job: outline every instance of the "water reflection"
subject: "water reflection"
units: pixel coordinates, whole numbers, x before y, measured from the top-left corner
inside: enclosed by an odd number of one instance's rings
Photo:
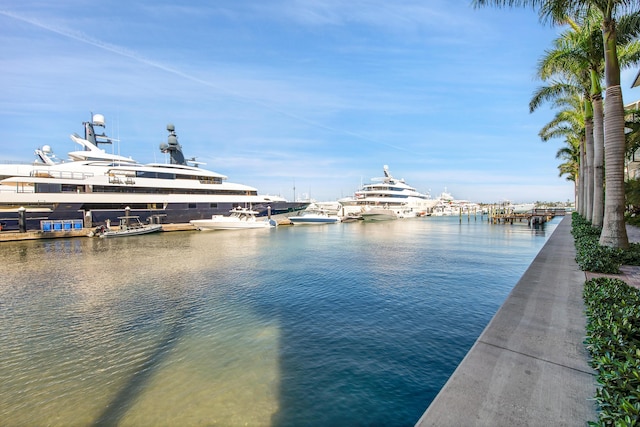
[[[0,286],[0,334],[6,339],[0,357],[0,425],[296,425],[362,424],[407,425],[415,422],[541,246],[543,238],[521,227],[466,223],[437,218],[370,224],[355,223],[321,227],[283,227],[277,230],[245,230],[241,232],[167,233],[121,239],[79,239],[3,243],[4,280]]]

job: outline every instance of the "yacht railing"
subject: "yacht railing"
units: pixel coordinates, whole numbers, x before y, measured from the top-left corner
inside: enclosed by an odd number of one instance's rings
[[[37,169],[32,171],[30,175],[33,177],[51,178],[66,179],[71,179],[82,180],[93,177],[95,175],[92,173],[84,172],[66,171],[62,171],[40,170]]]

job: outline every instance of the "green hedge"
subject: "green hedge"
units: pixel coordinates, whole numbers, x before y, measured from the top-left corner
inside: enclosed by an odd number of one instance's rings
[[[586,282],[584,288],[584,298],[586,306],[587,322],[585,344],[592,357],[591,364],[597,371],[598,387],[595,398],[599,405],[600,409],[598,422],[589,422],[589,426],[640,426],[640,291],[618,279],[604,278],[596,278]]]
[[[640,265],[640,244],[632,242],[627,250],[599,245],[599,240],[601,228],[595,227],[575,211],[572,215],[572,234],[574,238],[576,250],[576,261],[581,270],[586,271],[613,274],[619,273],[619,267],[622,265]]]
[[[621,280],[610,278],[596,278],[586,282],[584,288],[587,322],[585,344],[591,355],[591,365],[597,372],[597,380],[598,386],[595,399],[599,405],[599,418],[597,422],[588,422],[590,426],[613,426],[617,427],[632,426],[640,426],[640,290],[631,287]],[[576,262],[583,271],[606,273],[619,273],[620,265],[640,265],[640,243],[631,243],[629,249],[623,250],[599,245],[600,228],[595,227],[578,214],[573,212],[571,233],[574,237],[576,249]]]

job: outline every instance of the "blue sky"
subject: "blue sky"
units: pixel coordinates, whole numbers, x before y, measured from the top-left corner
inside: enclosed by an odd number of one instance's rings
[[[445,188],[457,198],[489,203],[507,199],[515,202],[573,200],[573,184],[558,176],[556,153],[564,141],[541,142],[537,133],[554,115],[546,108],[530,115],[527,104],[539,82],[535,78],[536,63],[560,30],[540,24],[532,9],[473,9],[470,0],[260,0],[218,0],[213,2],[153,0],[100,2],[75,0],[60,2],[30,0],[0,5],[0,147],[2,160],[33,160],[32,150],[48,143],[60,158],[76,148],[68,134],[79,133],[92,112],[105,115],[108,134],[121,140],[113,150],[143,162],[166,161],[157,146],[166,140],[166,124],[173,123],[186,156],[207,164],[203,167],[227,175],[230,181],[253,185],[262,193],[279,194],[291,200],[306,194],[318,200],[332,200],[352,194],[362,183],[382,175],[383,165],[388,165],[393,175],[436,197]],[[637,69],[623,71],[622,82],[626,104],[640,98],[640,89],[629,89]]]

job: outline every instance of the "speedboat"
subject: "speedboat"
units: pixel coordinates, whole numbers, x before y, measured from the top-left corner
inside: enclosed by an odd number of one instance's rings
[[[167,125],[168,141],[160,145],[160,151],[167,155],[169,162],[142,164],[131,158],[105,151],[101,146],[113,144],[117,140],[95,131],[106,126],[103,115],[95,114],[90,121],[84,122],[84,137],[72,133],[71,139],[81,146],[80,150],[69,152],[67,160],[61,161],[53,156],[50,146],[36,151],[39,159],[36,163],[19,165],[5,164],[0,166],[0,214],[6,229],[18,229],[18,212],[21,207],[26,208],[26,229],[40,229],[43,220],[82,220],[86,227],[105,225],[107,221],[117,222],[128,205],[132,214],[144,218],[162,217],[166,223],[187,223],[192,220],[227,214],[234,206],[252,206],[259,216],[285,214],[305,209],[309,203],[288,201],[278,196],[259,195],[256,188],[242,184],[228,182],[225,175],[202,168],[203,163],[185,159],[173,125]]]
[[[129,215],[125,216],[119,217],[120,223],[119,227],[115,229],[108,228],[104,226],[99,226],[93,235],[96,235],[102,238],[131,236],[147,234],[162,231],[162,225],[158,224],[143,224],[140,220],[138,216],[132,216]]]
[[[362,210],[360,214],[364,221],[375,221],[392,220],[397,219],[402,217],[393,210],[388,208],[378,208],[369,206],[365,206]]]
[[[292,216],[288,217],[290,222],[295,225],[309,225],[330,224],[334,224],[340,222],[340,217],[335,214],[331,214],[325,210],[314,205],[310,205],[301,215],[297,216]]]
[[[421,216],[431,213],[438,201],[431,198],[429,194],[421,193],[406,183],[404,179],[397,179],[392,176],[387,165],[383,166],[384,178],[373,178],[371,183],[363,185],[352,197],[343,198],[338,201],[343,206],[344,216],[360,216],[364,219],[375,220],[403,218]]]
[[[273,219],[269,218],[256,218],[258,212],[250,209],[237,207],[231,210],[229,216],[215,215],[209,219],[191,220],[190,223],[199,230],[223,230],[244,229],[267,228],[272,228],[277,226],[277,222]]]
[[[535,209],[535,203],[521,203],[519,204],[514,204],[510,205],[510,209],[516,214],[530,213],[531,212]]]

